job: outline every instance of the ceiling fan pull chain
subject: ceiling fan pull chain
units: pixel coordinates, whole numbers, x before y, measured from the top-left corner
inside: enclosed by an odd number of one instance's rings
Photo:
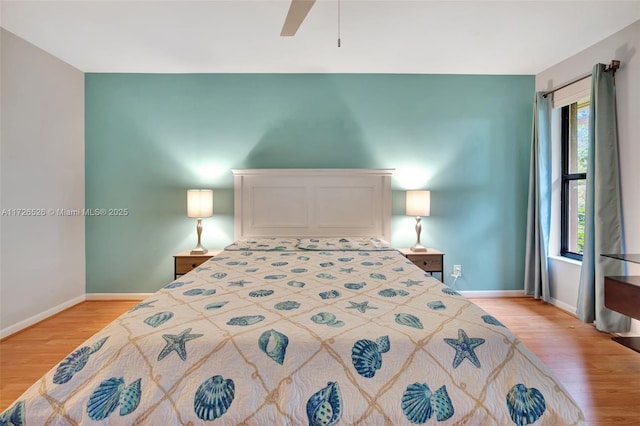
[[[341,5],[340,0],[338,0],[337,23],[338,36],[337,41],[337,46],[340,47],[341,47],[340,28],[340,7]]]

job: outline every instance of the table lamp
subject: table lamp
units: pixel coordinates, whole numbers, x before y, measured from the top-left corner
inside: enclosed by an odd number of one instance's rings
[[[202,246],[201,242],[202,226],[202,218],[213,216],[213,190],[203,189],[191,189],[187,191],[187,216],[190,218],[197,218],[197,246],[191,250],[191,254],[205,254],[208,250]]]
[[[430,191],[420,190],[406,191],[406,213],[407,215],[416,217],[416,225],[415,227],[417,238],[416,242],[410,250],[416,252],[425,252],[428,250],[420,243],[421,229],[421,216],[430,216]]]

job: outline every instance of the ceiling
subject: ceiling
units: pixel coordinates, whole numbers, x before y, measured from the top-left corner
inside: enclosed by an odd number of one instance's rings
[[[2,0],[0,14],[2,27],[85,72],[194,73],[375,73],[536,74],[573,55],[640,19],[640,1],[565,1],[561,0],[539,1],[509,0],[494,1],[370,0],[317,0],[294,37],[281,37],[280,32],[289,7],[289,0],[129,1],[106,1],[88,0],[64,1]],[[340,13],[341,48],[337,46],[338,30],[338,9]]]

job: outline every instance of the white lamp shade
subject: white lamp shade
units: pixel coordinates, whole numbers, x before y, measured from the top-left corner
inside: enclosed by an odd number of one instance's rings
[[[418,190],[412,191],[406,191],[406,214],[410,216],[430,216],[430,191]]]
[[[192,189],[187,191],[187,216],[191,218],[204,218],[213,216],[213,190],[201,189]]]

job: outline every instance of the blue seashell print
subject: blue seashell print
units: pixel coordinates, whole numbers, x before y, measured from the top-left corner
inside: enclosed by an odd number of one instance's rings
[[[250,273],[252,273],[258,271],[259,268],[249,268],[245,270],[245,272]]]
[[[297,259],[299,260],[306,261],[310,260],[310,258],[306,256],[298,256]]]
[[[213,278],[214,278],[219,280],[225,278],[227,275],[227,273],[221,272],[216,272],[218,273],[211,274],[210,277]]]
[[[512,421],[518,426],[524,426],[535,423],[543,414],[546,410],[546,406],[544,397],[540,391],[534,388],[528,388],[523,384],[515,384],[508,393],[506,397],[506,402]]]
[[[404,270],[404,268],[402,267],[395,267],[391,269],[395,272],[403,272]]]
[[[312,316],[311,319],[314,322],[318,324],[324,324],[331,327],[341,327],[345,325],[344,321],[337,320],[335,315],[331,313],[326,312],[322,312]]]
[[[334,314],[326,312],[321,312],[317,314],[316,314],[311,317],[311,320],[318,324],[326,324],[328,323],[336,320],[336,316]]]
[[[378,273],[372,273],[368,276],[370,276],[370,278],[380,280],[385,280],[387,279],[385,275]]]
[[[442,310],[446,309],[446,305],[441,301],[430,301],[432,302],[427,302],[427,306],[433,310]]]
[[[216,289],[209,289],[204,291],[203,291],[202,295],[207,296],[212,295],[216,293]]]
[[[264,320],[265,317],[261,315],[252,315],[254,316],[248,315],[250,316],[244,316],[231,318],[227,323],[227,325],[246,326],[252,325]]]
[[[265,297],[273,294],[275,290],[267,289],[262,289],[258,290],[252,291],[249,294],[250,297],[258,298],[261,297]]]
[[[228,301],[222,301],[218,302],[214,302],[209,304],[205,306],[205,309],[210,310],[218,309],[222,307],[228,303]]]
[[[320,273],[315,276],[318,278],[327,279],[331,280],[335,280],[336,278],[336,277],[328,273]]]
[[[390,341],[388,336],[383,336],[377,339],[376,340],[376,344],[378,345],[378,349],[381,353],[385,353],[389,351],[390,349]]]
[[[365,262],[361,262],[361,265],[366,266],[380,266],[384,265],[380,262],[376,262],[366,261]]]
[[[374,377],[376,371],[382,367],[382,352],[377,342],[366,339],[363,339],[356,341],[352,348],[352,362],[358,374],[366,378]],[[387,336],[384,336],[387,344],[389,343]],[[386,349],[388,352],[388,347]]]
[[[307,402],[306,407],[306,411],[310,426],[333,426],[338,422],[342,414],[343,404],[342,396],[337,382],[328,382],[326,386],[312,395]]]
[[[182,294],[186,296],[195,296],[200,295],[204,293],[204,289],[198,288],[194,288],[196,289],[191,289],[183,292]]]
[[[258,345],[261,350],[274,361],[281,365],[283,364],[289,340],[287,336],[275,330],[271,329],[262,333],[258,341]]]
[[[461,295],[458,292],[450,288],[446,287],[441,290],[441,291],[446,294],[451,295]]]
[[[197,390],[194,397],[194,410],[198,418],[207,421],[212,421],[224,415],[232,404],[235,394],[235,386],[233,380],[223,378],[219,374],[208,379],[201,384]]]
[[[148,325],[155,328],[163,324],[172,318],[174,314],[168,311],[160,312],[146,318],[143,322]]]
[[[411,423],[420,424],[426,423],[432,416],[435,412],[437,421],[445,421],[454,415],[454,408],[444,385],[433,394],[426,383],[415,383],[408,386],[403,395],[401,405],[404,414]]]
[[[436,414],[436,419],[439,421],[443,421],[447,420],[453,416],[454,412],[454,408],[451,400],[446,390],[446,386],[442,385],[432,396],[431,399],[431,403],[432,407]]]
[[[122,377],[118,378],[112,377],[100,383],[100,384],[93,392],[89,398],[87,406],[87,412],[90,419],[98,421],[106,419],[117,407],[120,401],[120,396],[125,387],[124,380]]]
[[[0,425],[15,426],[22,426],[26,424],[26,416],[25,401],[21,400],[16,403],[3,413],[0,416]]]
[[[281,301],[283,302],[279,302],[274,305],[274,308],[278,310],[290,310],[297,309],[300,305],[300,303],[295,301]]]
[[[399,313],[395,315],[395,321],[399,324],[412,327],[419,329],[423,329],[423,326],[419,318],[411,314],[403,313]]]
[[[341,262],[349,262],[353,260],[353,257],[346,258],[342,257],[344,258],[339,258],[337,259]]]
[[[308,271],[307,269],[303,268],[295,268],[290,271],[293,273],[304,273]]]
[[[71,379],[75,373],[82,370],[88,361],[90,355],[98,351],[110,336],[106,337],[101,339],[91,346],[84,346],[74,351],[60,363],[54,374],[53,381],[54,384],[64,384],[71,380]]]
[[[406,296],[410,294],[409,292],[403,289],[397,289],[399,290],[395,290],[397,295],[402,296]]]
[[[330,267],[334,266],[334,263],[332,262],[324,262],[319,264],[321,265],[319,266],[324,267]]]
[[[282,274],[276,274],[272,275],[268,275],[263,278],[265,279],[272,280],[276,280],[281,279],[286,277],[286,275]]]
[[[248,262],[244,261],[229,261],[231,262],[227,262],[226,265],[233,266],[244,266],[248,265]]]
[[[166,289],[171,289],[180,287],[186,284],[185,283],[185,282],[180,281],[176,281],[169,284],[164,287]]]
[[[278,267],[284,266],[288,265],[288,262],[280,261],[282,262],[275,262],[271,263],[271,266]]]
[[[380,296],[387,297],[394,297],[398,295],[398,294],[397,290],[390,288],[388,289],[384,289],[379,291],[378,293]]]
[[[120,408],[119,414],[123,416],[127,415],[134,411],[138,406],[140,401],[141,393],[141,378],[139,378],[124,389],[120,396],[119,400]]]
[[[406,388],[401,400],[401,406],[404,414],[411,423],[420,424],[426,423],[431,417],[433,413],[433,409],[431,403],[431,399],[432,393],[429,387],[426,383],[413,383]]]
[[[292,287],[301,288],[305,286],[305,283],[303,282],[292,280],[287,283],[287,285]]]
[[[491,315],[484,315],[481,317],[485,323],[492,325],[498,326],[505,327],[501,322]]]
[[[367,252],[359,252],[358,255],[360,256],[367,257],[371,255]]]
[[[355,290],[362,289],[366,284],[365,282],[362,282],[358,283],[345,283],[344,286],[345,288]]]
[[[332,299],[337,298],[341,296],[340,292],[336,290],[328,290],[330,291],[326,291],[319,293],[319,296],[323,299]]]

